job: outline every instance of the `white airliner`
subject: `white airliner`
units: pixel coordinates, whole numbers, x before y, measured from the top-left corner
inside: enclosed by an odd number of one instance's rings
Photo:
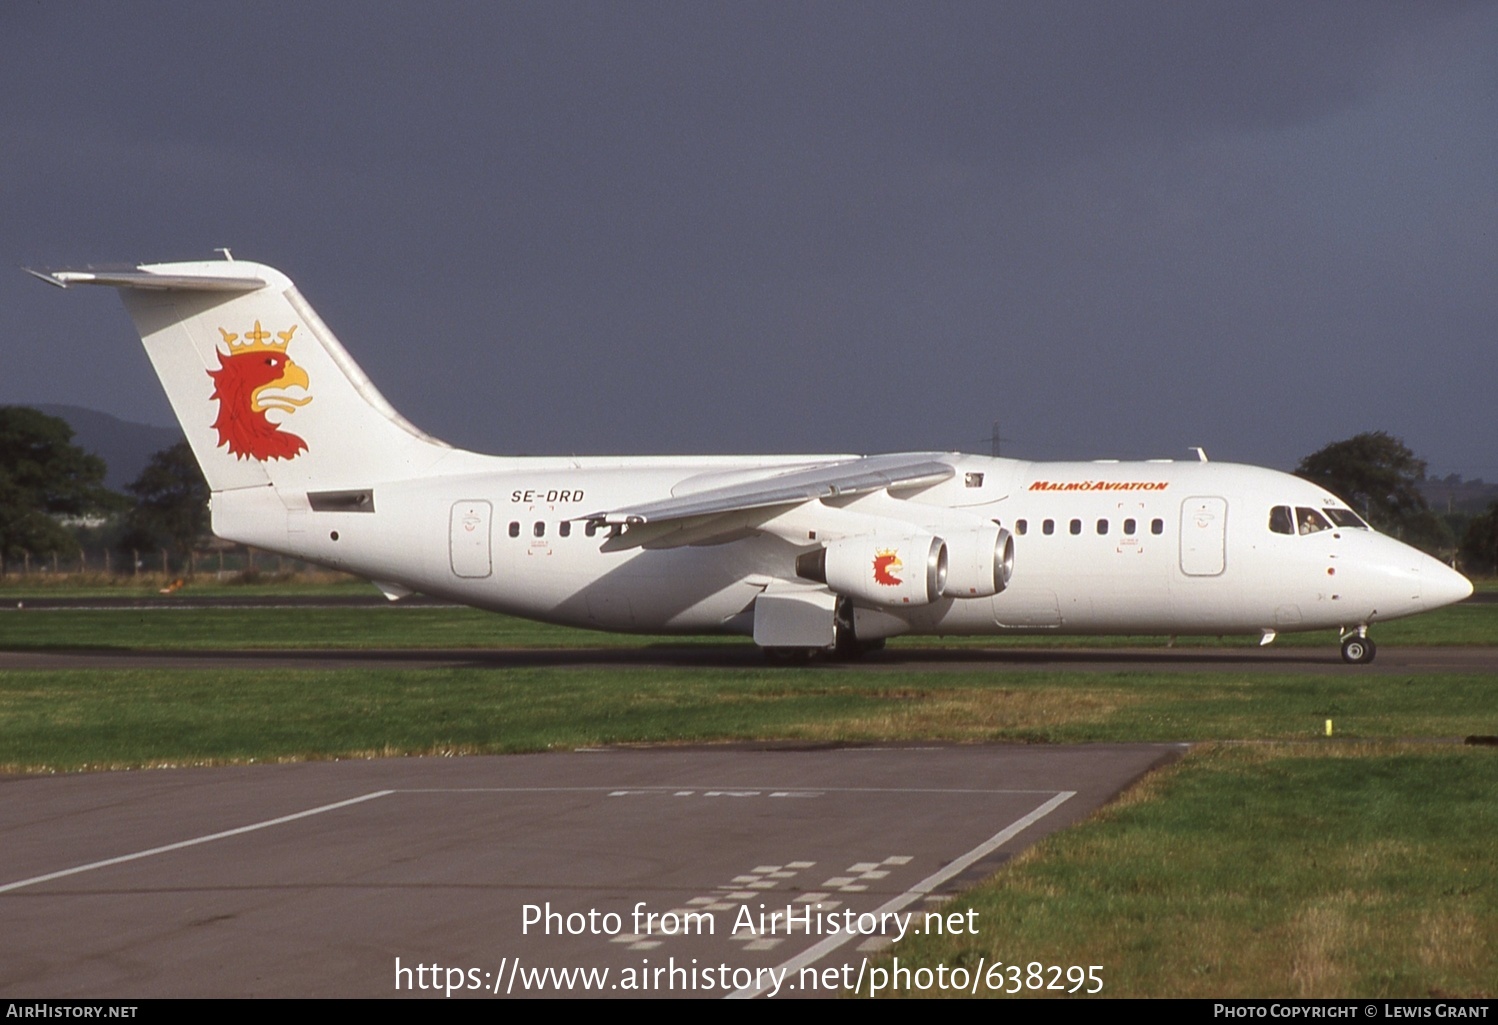
[[[393,599],[417,592],[529,618],[606,630],[746,633],[771,654],[856,653],[901,634],[1258,634],[1266,644],[1280,632],[1339,628],[1347,662],[1372,660],[1369,624],[1457,603],[1473,591],[1469,580],[1429,556],[1375,531],[1335,496],[1294,476],[1250,466],[1200,461],[1044,463],[937,452],[866,456],[506,458],[457,450],[419,431],[389,405],[285,275],[265,265],[230,260],[141,266],[127,271],[58,271],[36,275],[57,285],[96,284],[118,288],[212,490],[212,527],[217,536],[367,577]]]

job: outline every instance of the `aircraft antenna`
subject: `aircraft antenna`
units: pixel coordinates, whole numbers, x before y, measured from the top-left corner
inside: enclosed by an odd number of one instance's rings
[[[1199,461],[1204,463],[1209,461],[1203,447],[1197,446],[1193,446],[1188,448],[1189,451],[1195,451]]]
[[[216,247],[213,251],[222,254],[226,262],[235,262],[229,247]]]

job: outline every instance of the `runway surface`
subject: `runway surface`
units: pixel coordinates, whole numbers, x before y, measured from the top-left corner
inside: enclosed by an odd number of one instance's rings
[[[856,662],[811,662],[827,673],[871,673],[898,671],[956,671],[1001,673],[1006,670],[1046,669],[1073,672],[1143,672],[1404,675],[1412,673],[1498,673],[1498,647],[1381,647],[1371,665],[1345,665],[1335,647],[1319,648],[898,648],[872,654]],[[0,651],[0,669],[205,669],[466,668],[489,669],[556,667],[764,668],[764,657],[752,645],[703,643],[626,648],[311,650],[263,650],[146,651],[90,650]]]
[[[1179,755],[1180,745],[1095,745],[1083,747],[982,746],[636,749],[526,756],[383,760],[10,778],[0,786],[0,991],[15,997],[348,996],[542,995],[673,996],[829,995],[855,980],[867,957],[909,927],[1002,933],[1003,924],[941,913],[947,898],[1044,835],[1081,819],[1144,772]]]

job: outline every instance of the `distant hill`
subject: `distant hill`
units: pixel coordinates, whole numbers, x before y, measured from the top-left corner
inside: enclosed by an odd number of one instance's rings
[[[102,412],[69,405],[45,404],[33,407],[44,413],[65,420],[74,429],[74,444],[101,457],[107,465],[106,486],[117,491],[136,479],[155,453],[185,440],[180,428],[166,428],[126,421]]]

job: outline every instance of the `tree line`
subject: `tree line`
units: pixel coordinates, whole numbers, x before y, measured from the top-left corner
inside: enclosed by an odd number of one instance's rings
[[[72,443],[73,431],[66,421],[26,407],[0,406],[0,576],[8,565],[31,559],[78,558],[86,541],[129,557],[123,564],[133,569],[135,553],[162,551],[176,569],[187,569],[209,534],[208,487],[185,441],[155,453],[141,474],[119,494],[104,487],[105,463]],[[1461,511],[1442,514],[1431,508],[1421,490],[1427,468],[1397,436],[1371,431],[1326,446],[1302,459],[1294,472],[1338,496],[1377,528],[1472,573],[1498,573],[1498,499],[1477,515]]]
[[[119,566],[134,571],[136,554],[164,552],[162,571],[185,569],[209,534],[208,487],[185,441],[155,453],[139,476],[120,494],[105,487],[105,461],[73,444],[73,431],[66,421],[24,406],[0,406],[0,576],[8,566],[59,559],[76,560],[86,547],[119,553]]]

